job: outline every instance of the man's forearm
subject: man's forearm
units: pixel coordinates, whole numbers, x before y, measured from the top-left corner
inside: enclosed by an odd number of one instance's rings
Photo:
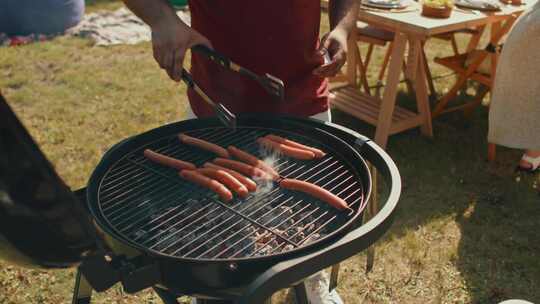
[[[151,27],[155,26],[161,22],[167,19],[174,18],[178,18],[173,8],[168,1],[164,0],[123,0],[123,1],[129,9]]]
[[[329,0],[329,15],[330,29],[333,30],[338,27],[347,31],[348,33],[354,28],[357,18],[359,4],[359,0]]]

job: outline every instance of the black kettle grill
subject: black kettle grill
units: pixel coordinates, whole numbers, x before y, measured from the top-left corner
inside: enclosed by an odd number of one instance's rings
[[[297,285],[299,301],[305,301],[302,279],[344,260],[371,246],[390,227],[400,194],[401,185],[399,173],[392,159],[379,147],[367,138],[341,126],[317,121],[286,116],[238,115],[236,130],[224,128],[217,119],[196,119],[170,124],[127,139],[117,144],[105,154],[89,180],[87,188],[72,192],[62,181],[0,94],[0,257],[18,264],[48,268],[79,267],[73,303],[90,303],[91,290],[104,291],[120,281],[127,292],[135,292],[152,287],[166,303],[176,303],[176,295],[193,295],[201,303],[264,303],[276,290]],[[211,192],[182,180],[174,170],[150,163],[141,154],[147,148],[200,165],[213,159],[214,155],[182,145],[177,139],[178,133],[184,133],[225,146],[234,145],[262,157],[270,157],[282,176],[306,180],[326,188],[347,201],[353,212],[338,211],[311,197],[281,189],[270,183],[247,198],[237,198],[229,203],[220,202]],[[276,134],[325,150],[328,155],[318,160],[300,161],[280,156],[266,155],[255,145],[255,139],[268,134]],[[371,174],[366,160],[385,178],[389,189],[388,198],[375,215],[363,223],[364,209],[371,193]]]

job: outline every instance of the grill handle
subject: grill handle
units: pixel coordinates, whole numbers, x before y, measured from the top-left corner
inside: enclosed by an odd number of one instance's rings
[[[373,164],[387,182],[390,192],[388,198],[380,211],[371,219],[363,225],[350,232],[336,242],[325,248],[297,258],[278,263],[262,274],[246,288],[246,292],[238,299],[237,303],[242,304],[262,303],[276,290],[288,287],[325,268],[329,267],[346,259],[369,247],[376,241],[388,230],[392,223],[394,214],[401,193],[401,180],[399,172],[394,162],[386,152],[376,144],[365,137],[349,129],[330,123],[325,123],[329,131],[335,133],[335,127],[341,131],[340,137],[350,143],[356,142],[356,146],[363,157]],[[325,129],[319,121],[312,121],[314,127]],[[307,123],[306,119],[301,119],[303,123]]]

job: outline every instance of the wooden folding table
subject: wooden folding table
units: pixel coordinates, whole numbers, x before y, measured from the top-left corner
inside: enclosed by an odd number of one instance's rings
[[[481,27],[506,20],[518,14],[534,4],[537,0],[528,0],[527,4],[520,6],[502,5],[503,9],[499,12],[491,13],[460,9],[454,10],[450,18],[444,19],[436,19],[421,16],[421,5],[415,1],[405,12],[385,12],[380,10],[360,9],[358,20],[395,32],[395,34],[385,89],[382,98],[361,93],[352,83],[332,90],[331,101],[332,106],[352,115],[376,127],[375,140],[381,147],[386,148],[389,135],[397,133],[413,128],[420,127],[422,134],[429,136],[433,136],[430,107],[428,97],[425,63],[425,59],[422,55],[422,49],[425,42],[429,37],[439,34],[475,27]],[[404,59],[406,62],[405,77],[412,83],[415,90],[417,110],[411,111],[396,105],[396,98]],[[348,66],[356,66],[354,51],[350,50],[348,54]]]

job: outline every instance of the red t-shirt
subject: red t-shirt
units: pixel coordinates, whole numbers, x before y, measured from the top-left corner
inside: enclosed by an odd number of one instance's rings
[[[285,100],[280,102],[272,97],[256,82],[244,76],[226,69],[198,54],[193,54],[191,72],[195,81],[214,101],[222,103],[234,113],[253,113],[257,112],[276,113],[284,113],[302,116],[309,116],[328,110],[328,81],[311,73],[321,62],[321,58],[315,54],[319,43],[320,1],[308,0],[276,0],[268,1],[246,0],[189,0],[192,27],[210,40],[215,49],[240,65],[261,75],[268,73],[281,79],[285,85]],[[193,91],[189,89],[188,94],[191,106],[195,114],[199,117],[214,115],[212,109]]]

